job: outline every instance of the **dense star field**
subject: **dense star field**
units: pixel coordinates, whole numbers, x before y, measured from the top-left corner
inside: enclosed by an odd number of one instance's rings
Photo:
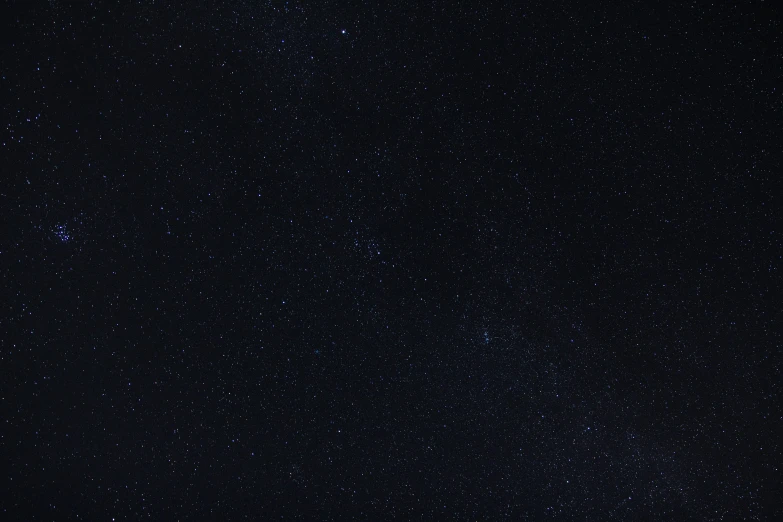
[[[386,6],[342,2],[182,1],[72,2],[6,1],[1,8],[0,127],[0,332],[0,520],[42,520],[781,520],[781,343],[783,24],[775,2],[682,3],[668,10],[649,3],[411,2]]]

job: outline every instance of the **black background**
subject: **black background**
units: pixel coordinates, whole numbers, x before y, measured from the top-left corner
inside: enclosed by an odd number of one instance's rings
[[[773,2],[683,3],[669,10],[644,3],[600,4],[433,2],[394,5],[274,2],[4,2],[0,92],[2,175],[0,186],[1,378],[3,520],[457,519],[524,520],[780,520],[780,358],[781,172],[781,20]]]

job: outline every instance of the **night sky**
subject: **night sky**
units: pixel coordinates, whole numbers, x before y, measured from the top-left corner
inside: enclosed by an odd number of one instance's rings
[[[680,3],[672,10],[650,2],[505,2],[404,2],[388,7],[369,2],[174,1],[76,2],[4,1],[0,77],[0,519],[9,520],[781,520],[781,343],[783,24],[775,2]]]

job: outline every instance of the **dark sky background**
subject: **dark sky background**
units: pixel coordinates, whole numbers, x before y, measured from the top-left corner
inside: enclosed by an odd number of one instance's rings
[[[0,74],[0,307],[0,485],[2,520],[781,520],[781,309],[781,194],[783,25],[775,2],[683,3],[667,10],[645,2],[559,4],[555,2],[408,2],[385,8],[370,2],[159,1],[73,2],[4,1]]]

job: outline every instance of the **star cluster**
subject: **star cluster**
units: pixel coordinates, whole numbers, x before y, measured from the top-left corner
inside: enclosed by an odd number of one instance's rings
[[[71,236],[68,231],[66,225],[56,225],[53,232],[56,238],[61,242],[66,243],[71,240]]]

